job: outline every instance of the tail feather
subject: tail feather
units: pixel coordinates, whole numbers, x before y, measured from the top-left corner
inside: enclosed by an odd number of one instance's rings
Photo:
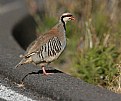
[[[32,58],[31,57],[29,58],[24,58],[14,67],[16,68],[22,65],[27,64],[32,62]]]
[[[26,64],[26,59],[24,58],[14,67],[16,68],[22,65]]]

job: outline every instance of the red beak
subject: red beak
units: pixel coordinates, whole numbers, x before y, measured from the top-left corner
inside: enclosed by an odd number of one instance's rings
[[[75,19],[72,15],[71,20],[75,20]]]

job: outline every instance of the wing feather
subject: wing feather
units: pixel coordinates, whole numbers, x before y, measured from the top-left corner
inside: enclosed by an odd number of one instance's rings
[[[48,32],[46,33],[42,36],[38,37],[35,41],[31,43],[27,49],[27,50],[24,56],[25,57],[27,58],[35,54],[36,53],[38,53],[40,51],[41,47],[47,43],[48,43],[49,40],[54,37],[58,36],[58,32],[59,33],[57,29],[54,28],[52,29]]]

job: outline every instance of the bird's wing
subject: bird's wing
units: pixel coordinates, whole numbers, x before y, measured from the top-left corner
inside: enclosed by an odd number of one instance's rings
[[[46,33],[42,36],[39,37],[33,42],[29,45],[25,54],[24,57],[27,58],[35,54],[36,53],[38,53],[43,45],[47,43],[49,40],[50,39],[54,37],[58,34],[58,31],[55,29],[51,29],[50,31]]]

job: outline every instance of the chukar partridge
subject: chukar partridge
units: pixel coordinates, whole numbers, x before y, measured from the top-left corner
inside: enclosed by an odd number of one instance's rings
[[[34,63],[36,65],[41,67],[43,71],[44,76],[45,75],[46,75],[50,74],[45,71],[45,67],[51,62],[58,58],[63,51],[66,46],[66,34],[65,36],[66,28],[66,22],[72,20],[74,20],[74,18],[71,13],[64,13],[60,18],[59,22],[50,30],[41,36],[37,38],[34,42],[31,43],[25,53],[26,54],[22,56],[23,59],[14,67],[19,67],[21,65],[30,63]]]

